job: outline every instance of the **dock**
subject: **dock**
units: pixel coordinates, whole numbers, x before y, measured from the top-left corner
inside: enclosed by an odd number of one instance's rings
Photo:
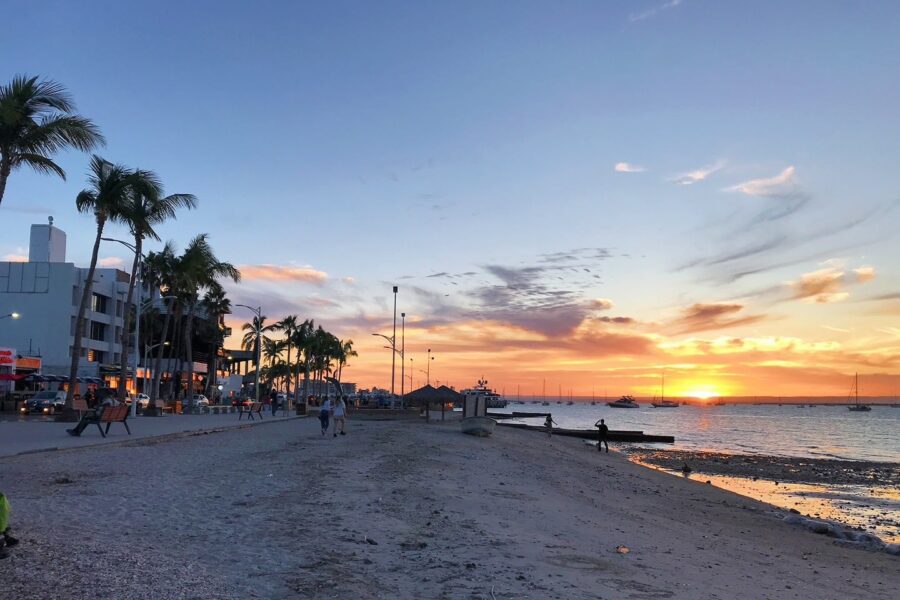
[[[632,431],[610,430],[607,436],[607,440],[613,442],[652,443],[674,443],[674,436],[658,435],[654,435],[646,434],[641,431]],[[596,441],[598,438],[598,430],[566,429],[553,427],[553,434],[555,435],[592,440]],[[532,425],[517,423],[508,423],[500,421],[497,426],[509,427],[543,432],[547,432],[543,425]]]

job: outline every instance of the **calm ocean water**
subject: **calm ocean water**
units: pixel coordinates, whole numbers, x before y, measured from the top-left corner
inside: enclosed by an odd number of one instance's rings
[[[637,409],[610,408],[598,400],[596,405],[577,401],[570,406],[548,397],[549,407],[531,403],[531,399],[524,400],[525,404],[510,403],[505,409],[491,409],[497,412],[550,412],[558,426],[565,428],[592,428],[597,419],[604,418],[611,430],[643,430],[646,434],[675,435],[676,444],[661,446],[669,448],[783,456],[900,462],[900,408],[873,405],[871,412],[851,412],[844,406],[817,406],[802,408],[792,405],[731,404],[723,406],[683,406],[676,408],[652,408],[648,401],[639,399],[641,407]],[[528,419],[521,422],[541,423],[543,419]]]

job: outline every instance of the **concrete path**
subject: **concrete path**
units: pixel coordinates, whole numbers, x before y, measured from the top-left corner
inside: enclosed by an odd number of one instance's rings
[[[40,451],[57,450],[120,442],[137,439],[183,433],[226,428],[299,418],[292,415],[285,418],[280,411],[275,418],[269,413],[264,415],[261,421],[257,418],[250,422],[245,415],[239,422],[237,413],[214,415],[167,415],[159,417],[131,417],[127,420],[132,433],[130,437],[121,423],[113,423],[107,436],[103,438],[95,425],[88,426],[79,438],[67,434],[66,429],[73,427],[73,423],[58,423],[47,417],[7,416],[0,418],[0,457]]]

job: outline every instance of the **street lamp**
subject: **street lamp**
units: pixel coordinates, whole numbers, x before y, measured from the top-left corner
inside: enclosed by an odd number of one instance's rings
[[[396,314],[397,300],[398,286],[393,286],[394,301],[393,314],[393,321],[392,344],[395,348],[396,334]],[[395,371],[396,353],[392,353],[392,373],[391,392],[392,402],[394,401],[395,393]]]
[[[19,318],[20,318],[21,314],[17,312],[12,312],[4,315],[0,315],[0,319],[9,318],[15,320]]]
[[[427,349],[427,356],[428,356],[426,365],[427,369],[427,382],[430,386],[430,362],[434,360],[434,357],[430,355],[432,351],[429,347],[429,349]]]
[[[401,312],[402,323],[401,346],[400,354],[401,362],[401,409],[404,408],[405,376],[405,312]]]
[[[259,386],[260,368],[260,364],[261,328],[260,330],[262,318],[260,306],[255,308],[244,304],[236,304],[235,306],[247,308],[256,314],[257,318],[256,324],[256,362],[255,385],[255,401],[258,405],[260,398],[259,399],[260,390]]]
[[[150,352],[154,349],[163,346],[170,346],[170,341],[165,341],[151,346],[145,344],[144,361],[144,386],[145,394],[148,384],[148,379],[147,375],[148,371],[149,357]],[[135,384],[135,402],[131,403],[133,407],[136,403],[137,391],[137,387]],[[132,408],[133,416],[136,409]]]

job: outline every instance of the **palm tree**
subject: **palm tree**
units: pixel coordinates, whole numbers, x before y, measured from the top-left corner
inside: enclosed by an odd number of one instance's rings
[[[342,370],[344,366],[349,358],[358,356],[358,353],[353,348],[353,340],[341,340],[340,339],[336,358],[338,361],[338,372],[337,379],[340,383],[342,376]]]
[[[90,188],[80,192],[76,198],[76,205],[79,212],[94,214],[97,230],[90,264],[84,284],[75,327],[69,383],[63,419],[71,419],[74,415],[72,402],[77,381],[77,374],[80,360],[85,314],[92,287],[101,239],[106,222],[120,220],[135,190],[151,185],[143,175],[107,161],[98,156],[94,155],[91,162]]]
[[[201,306],[206,312],[208,316],[207,321],[210,325],[210,349],[207,370],[208,394],[214,394],[217,377],[217,362],[218,352],[224,343],[225,337],[224,325],[222,320],[224,315],[232,313],[232,306],[220,284],[216,283],[209,288],[202,301]]]
[[[310,370],[314,348],[314,320],[308,319],[301,323],[294,333],[292,343],[298,350],[298,368],[295,378],[295,397],[299,389],[299,353],[303,352],[303,368],[304,372],[303,393],[303,398],[304,404],[308,401],[309,395],[309,384]],[[300,398],[295,398],[298,402]]]
[[[287,355],[286,362],[290,369],[291,365],[291,350],[293,343],[292,338],[299,325],[299,317],[296,315],[288,315],[276,324],[276,328],[284,332],[285,336],[285,344]],[[290,377],[288,376],[286,394],[288,398],[290,395]]]
[[[57,175],[65,180],[65,171],[50,158],[58,151],[69,148],[74,148],[86,152],[106,143],[97,126],[87,119],[73,113],[74,105],[68,93],[62,85],[52,81],[22,75],[16,77],[8,84],[0,87],[0,204],[3,199],[7,182],[12,170],[25,164],[40,173]]]
[[[145,189],[136,189],[125,209],[121,219],[127,223],[134,238],[135,253],[133,267],[127,295],[126,308],[132,305],[136,277],[144,239],[160,240],[154,228],[169,219],[174,219],[178,208],[193,209],[196,205],[196,198],[190,194],[175,194],[163,197],[163,188],[157,176],[153,172],[140,170],[135,172],[140,175],[141,179],[146,185]],[[125,382],[127,377],[128,355],[130,343],[130,330],[131,310],[125,311],[121,340],[122,349],[120,371],[120,385],[118,389],[118,397],[121,402],[125,397]]]
[[[176,262],[175,288],[177,296],[183,301],[186,318],[184,328],[184,341],[185,359],[187,363],[187,391],[188,405],[193,406],[194,397],[192,340],[194,315],[200,292],[216,284],[219,277],[226,277],[237,283],[240,279],[240,273],[232,264],[218,260],[207,240],[207,234],[202,234],[195,237],[188,245]]]
[[[263,355],[269,363],[269,367],[274,366],[279,360],[284,347],[284,340],[274,340],[265,336],[261,340],[262,346],[261,350]]]
[[[168,241],[161,252],[150,252],[144,262],[144,275],[141,280],[153,289],[158,289],[168,293],[172,289],[176,259],[175,250],[173,242]],[[165,346],[161,343],[158,348],[153,370],[153,378],[150,396],[152,401],[146,414],[155,414],[155,401],[158,399],[162,368],[162,362]],[[170,298],[165,301],[166,309],[161,336],[162,341],[170,339],[169,330],[175,305],[174,299]]]

